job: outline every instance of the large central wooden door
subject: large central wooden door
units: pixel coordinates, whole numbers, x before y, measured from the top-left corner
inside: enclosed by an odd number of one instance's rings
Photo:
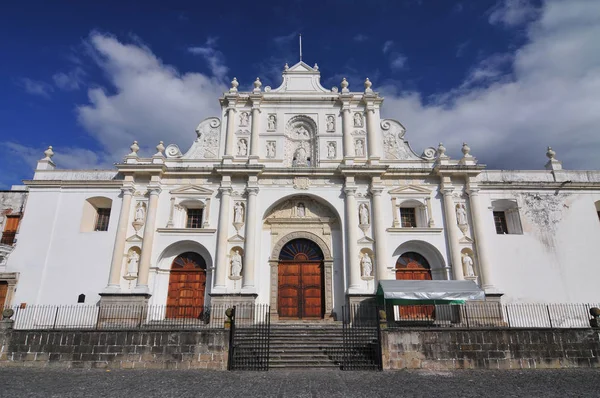
[[[396,280],[432,280],[430,266],[427,260],[420,254],[413,252],[408,252],[401,255],[396,264]],[[398,309],[400,320],[417,320],[432,319],[434,309],[434,305],[401,305]]]
[[[198,253],[188,252],[180,255],[173,261],[170,274],[167,302],[167,318],[197,318],[202,315],[204,307],[204,300],[206,280],[206,265],[204,260]]]
[[[288,243],[281,251],[278,269],[278,307],[279,317],[285,319],[318,319],[323,317],[324,311],[324,297],[323,259],[322,252],[314,242],[306,239],[297,239]]]

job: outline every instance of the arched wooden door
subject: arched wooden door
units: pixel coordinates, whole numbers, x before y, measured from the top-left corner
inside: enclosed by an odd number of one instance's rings
[[[307,239],[296,239],[287,243],[280,252],[278,271],[278,311],[280,319],[316,319],[323,318],[324,312],[324,291],[323,254],[318,245]]]
[[[427,260],[421,255],[415,252],[406,252],[398,258],[396,265],[396,280],[432,280],[430,266]],[[399,307],[399,315],[401,320],[412,319],[432,319],[435,306],[431,305],[404,305]]]
[[[167,304],[167,318],[199,318],[203,312],[206,278],[206,264],[204,259],[199,254],[192,252],[187,252],[176,257],[171,266],[168,291]]]

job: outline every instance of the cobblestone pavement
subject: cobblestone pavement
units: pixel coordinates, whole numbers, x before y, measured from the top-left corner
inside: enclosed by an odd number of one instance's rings
[[[128,398],[179,397],[245,397],[324,397],[328,398],[345,397],[507,397],[600,397],[600,370],[581,369],[561,370],[464,371],[446,372],[418,371],[370,372],[346,372],[331,370],[319,370],[251,372],[182,371],[154,370],[52,370],[24,368],[0,368],[0,397],[124,397]]]

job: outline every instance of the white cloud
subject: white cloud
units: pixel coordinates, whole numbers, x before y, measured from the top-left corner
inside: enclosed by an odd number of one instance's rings
[[[399,53],[394,53],[391,55],[390,62],[390,68],[394,70],[396,70],[404,68],[407,58],[403,55]]]
[[[499,0],[491,10],[489,17],[489,22],[492,24],[502,24],[508,26],[514,26],[522,24],[536,17],[539,10],[531,4],[530,0]]]
[[[551,145],[566,168],[600,168],[600,95],[600,25],[600,2],[583,0],[552,0],[544,3],[538,19],[527,26],[527,43],[513,53],[494,56],[484,61],[470,71],[461,87],[425,100],[417,91],[401,91],[391,86],[379,88],[386,98],[383,109],[384,116],[398,118],[407,128],[407,138],[417,152],[443,141],[452,156],[459,158],[461,142],[467,141],[472,149],[472,154],[491,167],[500,168],[542,168],[546,161],[545,154],[546,146]]]
[[[384,54],[388,52],[392,47],[394,43],[392,40],[389,40],[384,43],[382,50]]]
[[[354,36],[353,40],[360,43],[366,41],[368,38],[369,37],[363,34],[358,34]]]
[[[88,149],[73,147],[63,147],[59,148],[53,147],[54,154],[53,161],[62,168],[67,169],[102,169],[111,168],[113,162],[105,153],[98,153]],[[10,155],[21,159],[33,170],[38,160],[42,159],[45,151],[48,147],[31,147],[13,142],[4,142],[2,146]]]
[[[42,81],[38,81],[27,78],[23,78],[19,80],[19,83],[27,93],[47,98],[50,98],[50,94],[53,90],[52,86]]]
[[[226,75],[228,71],[228,69],[224,62],[224,57],[221,51],[215,50],[217,38],[208,38],[205,46],[190,47],[188,50],[190,53],[203,56],[208,64],[212,74],[219,79],[223,79]]]
[[[83,83],[83,77],[86,75],[82,68],[77,67],[66,73],[60,72],[53,75],[52,77],[55,85],[60,89],[67,91],[71,91],[78,90]]]
[[[112,160],[119,160],[127,153],[132,141],[137,140],[142,148],[139,154],[147,156],[154,153],[154,147],[161,140],[179,145],[182,151],[186,151],[196,137],[194,130],[200,121],[209,116],[220,116],[220,107],[217,99],[227,88],[221,78],[220,71],[218,76],[209,76],[198,73],[180,73],[173,67],[165,64],[153,54],[149,48],[136,44],[122,43],[114,37],[93,32],[89,39],[89,45],[95,60],[108,77],[112,86],[110,92],[100,87],[88,89],[89,104],[77,106],[78,120],[100,144],[104,152],[110,154]],[[61,149],[56,147],[55,153]]]
[[[277,45],[286,45],[293,41],[294,39],[299,40],[299,34],[296,30],[287,35],[277,36],[273,38],[273,42]]]

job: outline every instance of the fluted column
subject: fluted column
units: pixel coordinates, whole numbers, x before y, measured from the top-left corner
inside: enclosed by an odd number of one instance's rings
[[[219,219],[217,235],[217,242],[215,264],[215,289],[226,289],[226,278],[228,269],[227,258],[227,244],[229,225],[230,220],[229,219],[231,192],[232,191],[230,187],[220,187],[221,197],[219,215]]]
[[[132,187],[122,187],[122,201],[115,240],[107,290],[116,290],[120,289],[120,279],[123,260],[128,228],[132,197],[134,190]]]
[[[255,273],[255,263],[257,240],[258,234],[256,231],[257,209],[257,198],[258,188],[247,188],[248,197],[245,223],[246,221],[245,230],[244,260],[242,272],[243,282],[243,288],[246,289],[253,290],[255,285],[254,279]]]
[[[233,157],[233,152],[235,136],[234,131],[235,126],[234,121],[236,110],[232,107],[227,108],[227,119],[226,138],[225,155]]]
[[[259,156],[259,141],[260,119],[260,110],[257,104],[253,104],[252,112],[251,131],[250,154],[249,159],[251,163],[257,163]]]
[[[453,275],[455,280],[464,280],[464,273],[462,267],[462,263],[460,251],[458,244],[459,237],[458,232],[454,201],[452,195],[453,187],[446,185],[442,187],[445,215],[445,222],[449,248],[451,258]]]
[[[142,249],[139,266],[138,279],[136,290],[144,291],[148,292],[148,282],[151,257],[155,232],[156,216],[159,197],[161,190],[159,187],[148,187],[149,197],[146,221],[144,228]]]
[[[367,109],[366,116],[367,135],[368,145],[368,152],[371,163],[377,163],[381,157],[381,146],[378,126],[377,123],[377,117],[375,113],[376,112],[374,108],[370,108],[372,109]]]
[[[479,190],[476,186],[469,186],[468,190],[470,202],[471,216],[473,224],[475,242],[477,250],[477,256],[479,263],[479,269],[481,273],[481,284],[483,289],[487,292],[491,291],[495,289],[492,278],[491,263],[489,255],[489,247],[487,244],[487,238],[483,226],[483,221],[480,217],[484,214],[480,201]]]
[[[388,255],[386,241],[387,237],[385,227],[385,220],[383,214],[383,203],[382,194],[383,188],[379,187],[371,187],[371,192],[373,196],[373,206],[372,219],[374,232],[377,276],[377,280],[389,279],[388,271],[387,267]]]
[[[357,225],[358,227],[358,211],[356,199],[356,187],[348,187],[344,189],[346,196],[345,204],[346,220],[346,238],[347,260],[349,271],[349,293],[358,292],[360,288],[361,273],[358,258],[357,244],[358,238]]]
[[[346,108],[342,110],[343,135],[344,153],[344,159],[348,159],[351,164],[355,156],[355,152],[354,143],[352,135],[353,121],[350,108]]]

